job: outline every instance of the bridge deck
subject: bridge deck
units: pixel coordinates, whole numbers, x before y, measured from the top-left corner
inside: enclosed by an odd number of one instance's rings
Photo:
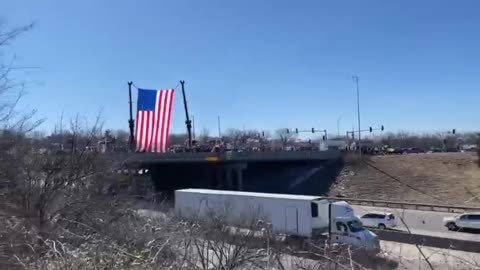
[[[303,151],[281,152],[236,152],[214,153],[164,153],[160,154],[150,153],[136,153],[130,156],[125,163],[128,165],[150,165],[166,163],[198,163],[221,162],[282,162],[286,161],[323,160],[334,160],[341,157],[341,153],[337,150],[329,150],[327,151]]]

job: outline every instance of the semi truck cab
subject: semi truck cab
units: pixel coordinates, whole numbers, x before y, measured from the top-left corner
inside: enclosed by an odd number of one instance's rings
[[[364,228],[362,223],[359,218],[355,215],[353,210],[349,204],[343,201],[337,202],[332,202],[322,199],[312,201],[311,205],[312,215],[312,227],[316,235],[323,234],[323,235],[328,234],[332,242],[348,244],[359,247],[364,247],[371,250],[375,250],[380,249],[379,241],[377,235]]]
[[[358,218],[346,217],[338,217],[332,219],[332,224],[330,230],[330,238],[332,242],[349,244],[353,246],[362,247],[362,246],[368,249],[380,249],[379,242],[377,235],[368,230],[364,228],[361,222]]]

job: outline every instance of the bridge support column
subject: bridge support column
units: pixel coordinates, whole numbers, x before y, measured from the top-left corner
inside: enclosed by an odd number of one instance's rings
[[[232,168],[228,167],[225,169],[226,177],[226,189],[229,190],[233,189],[232,174]]]
[[[229,190],[239,190],[239,191],[243,190],[243,170],[247,168],[247,163],[234,163],[226,165],[225,165],[224,169],[225,175],[225,188]],[[232,173],[235,173],[235,177],[233,177],[232,178]],[[236,183],[234,183],[234,178],[235,178]]]
[[[238,179],[237,177],[238,185],[238,190],[241,191],[243,190],[243,168],[237,168],[237,173]]]

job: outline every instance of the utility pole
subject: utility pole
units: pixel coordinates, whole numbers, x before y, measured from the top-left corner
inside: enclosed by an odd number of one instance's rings
[[[361,149],[361,129],[360,110],[360,103],[359,84],[359,79],[357,75],[351,77],[356,81],[357,99],[357,108],[358,126],[358,141],[359,155],[360,160],[362,156]]]
[[[129,109],[130,117],[128,121],[129,125],[130,136],[129,137],[130,150],[133,150],[134,148],[134,123],[132,109],[132,95],[131,88],[133,83],[131,80],[129,83],[128,81],[129,97]]]
[[[180,79],[180,83],[182,88],[183,99],[185,112],[186,116],[186,120],[185,123],[187,128],[188,136],[188,146],[190,150],[192,147],[192,131],[191,133],[192,126],[191,122],[189,118],[187,103],[184,86],[185,81],[181,80]]]
[[[218,116],[217,119],[218,131],[218,135],[221,140],[221,129],[220,120],[220,116]]]
[[[193,141],[194,140],[196,139],[195,126],[195,120],[194,115],[190,116],[192,117],[192,123],[193,135],[192,133],[193,137]]]

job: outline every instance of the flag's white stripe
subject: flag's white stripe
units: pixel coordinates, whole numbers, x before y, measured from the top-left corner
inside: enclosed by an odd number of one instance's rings
[[[155,104],[155,109],[153,113],[154,114],[153,121],[153,128],[150,151],[152,152],[156,152],[156,147],[157,127],[158,129],[157,121],[158,117],[157,113],[158,103],[160,93],[158,90],[157,92]]]
[[[143,122],[142,139],[142,151],[144,151],[146,150],[147,138],[148,119],[148,113],[147,111],[143,111],[143,117],[142,115]]]
[[[145,123],[143,132],[144,134],[144,139],[143,152],[148,151],[148,139],[149,121],[149,112],[144,110],[143,115],[144,113],[143,118],[144,123]]]
[[[153,139],[154,123],[155,111],[151,111],[150,114],[150,132],[149,145],[150,143],[149,148],[150,153],[152,151],[153,143],[152,145]]]
[[[144,151],[147,152],[149,151],[150,144],[150,140],[151,122],[151,112],[149,111],[145,111],[145,119],[146,123],[145,136],[145,140]]]

